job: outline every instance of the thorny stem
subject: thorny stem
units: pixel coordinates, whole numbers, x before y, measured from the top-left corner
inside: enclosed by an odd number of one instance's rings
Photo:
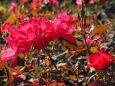
[[[48,51],[47,47],[46,50],[46,51],[49,56],[51,62],[54,66],[58,73],[59,75],[60,73],[60,76],[63,80],[64,82],[65,80],[63,76],[59,70],[58,69],[55,63],[52,58],[52,57]]]

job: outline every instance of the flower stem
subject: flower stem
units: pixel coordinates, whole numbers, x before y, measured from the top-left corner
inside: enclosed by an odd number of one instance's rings
[[[82,26],[82,31],[85,32],[84,29],[86,28],[85,24],[86,26],[85,22],[86,24],[85,19],[85,12],[84,5],[82,5],[82,8],[81,13],[83,25]],[[86,44],[87,50],[89,55],[90,51],[86,40],[86,36],[83,32],[83,37]]]
[[[59,70],[58,69],[55,63],[52,58],[52,57],[48,51],[48,49],[46,49],[46,51],[52,64],[53,64],[58,73],[63,80],[64,82],[65,80],[63,76]]]

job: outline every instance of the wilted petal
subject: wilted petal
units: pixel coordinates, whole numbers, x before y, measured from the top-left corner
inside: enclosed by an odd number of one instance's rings
[[[74,45],[76,45],[76,39],[70,34],[66,34],[68,35],[64,35],[62,36],[65,40]]]

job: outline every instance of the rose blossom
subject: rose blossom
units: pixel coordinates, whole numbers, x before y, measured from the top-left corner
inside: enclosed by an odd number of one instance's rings
[[[76,44],[76,40],[72,35],[72,33],[76,31],[75,25],[74,27],[72,24],[72,20],[71,22],[72,18],[69,14],[68,16],[66,12],[64,12],[59,14],[58,15],[55,19],[54,22],[54,27],[55,33],[58,39],[62,38],[69,42],[73,44]]]
[[[76,4],[79,6],[82,6],[82,0],[76,0]]]
[[[110,64],[111,62],[111,58],[112,56],[110,52],[106,52],[105,49],[107,48],[101,48],[100,51],[97,52],[90,55],[88,59],[88,66],[87,64],[88,68],[94,68],[100,70],[107,68]]]
[[[40,1],[38,0],[33,0],[32,3],[32,8],[35,10],[37,10],[39,6]]]
[[[13,3],[15,2],[11,3],[10,8],[11,10],[15,12],[17,7],[17,3]]]
[[[49,0],[49,2],[53,5],[58,5],[58,1],[56,0]]]
[[[94,0],[90,0],[90,2],[88,3],[93,4],[94,2]]]

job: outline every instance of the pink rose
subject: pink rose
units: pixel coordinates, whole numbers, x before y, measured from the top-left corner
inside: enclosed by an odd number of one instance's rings
[[[42,18],[32,18],[31,17],[30,22],[35,26],[33,27],[35,31],[36,37],[33,43],[33,46],[38,49],[42,49],[43,48],[47,45],[49,41],[52,41],[56,39],[56,37],[54,31],[54,24],[50,21],[46,21],[44,18],[40,17]]]
[[[90,2],[88,3],[93,4],[94,2],[94,0],[90,0]]]
[[[10,48],[6,49],[3,53],[1,57],[1,60],[6,62],[11,60],[13,57],[14,56],[16,55],[16,51]]]
[[[79,7],[82,6],[83,2],[82,4],[82,0],[76,0],[76,3]]]
[[[34,10],[38,9],[40,1],[39,3],[39,0],[33,0],[32,3],[32,7]]]
[[[16,11],[17,5],[17,3],[13,3],[15,2],[11,3],[10,8],[12,11]]]
[[[61,13],[55,18],[54,23],[54,27],[55,33],[58,39],[62,38],[69,42],[73,44],[76,44],[76,40],[72,35],[72,33],[76,31],[76,30],[75,26],[73,26],[71,21],[72,19],[72,17],[66,14],[68,13],[65,12],[63,13]]]
[[[35,37],[35,35],[32,29],[32,25],[30,23],[26,22],[25,22],[21,24],[20,24],[17,29],[13,32],[12,33],[10,36],[5,39],[6,41],[9,45],[10,47],[11,45],[12,49],[16,49],[20,52],[25,52],[30,48]]]

